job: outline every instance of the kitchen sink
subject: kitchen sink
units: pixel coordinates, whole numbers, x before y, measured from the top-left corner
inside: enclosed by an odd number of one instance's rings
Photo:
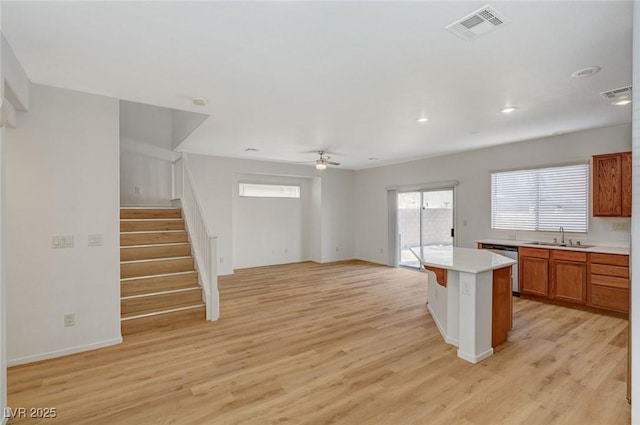
[[[557,247],[567,247],[571,248],[584,249],[593,247],[593,245],[587,245],[579,244],[581,245],[574,244],[570,245],[565,243],[564,244],[551,242],[533,241],[535,242],[527,242],[526,245],[539,245]]]

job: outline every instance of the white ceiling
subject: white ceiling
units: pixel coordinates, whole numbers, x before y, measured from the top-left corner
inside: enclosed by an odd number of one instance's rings
[[[193,153],[285,161],[315,160],[312,150],[328,149],[343,168],[356,169],[573,131],[630,122],[632,107],[613,107],[598,92],[631,84],[632,1],[491,2],[512,23],[468,43],[445,30],[445,26],[487,4],[478,2],[21,2],[2,1],[2,28],[32,82],[116,97],[121,99],[212,115],[179,147]],[[602,72],[580,80],[569,77],[572,71],[592,65],[602,66]],[[190,101],[194,96],[209,99],[207,106],[197,108]],[[509,116],[497,111],[509,103],[520,109]],[[424,125],[415,121],[423,112],[431,119]],[[244,152],[250,146],[259,152]]]

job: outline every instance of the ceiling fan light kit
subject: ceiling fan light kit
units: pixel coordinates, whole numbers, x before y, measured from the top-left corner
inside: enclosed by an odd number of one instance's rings
[[[326,155],[326,152],[323,150],[321,150],[317,152],[319,156],[320,157],[316,160],[312,161],[304,161],[307,162],[311,162],[315,163],[315,168],[320,171],[328,169],[328,165],[339,166],[340,164],[341,163],[330,161],[331,157]]]

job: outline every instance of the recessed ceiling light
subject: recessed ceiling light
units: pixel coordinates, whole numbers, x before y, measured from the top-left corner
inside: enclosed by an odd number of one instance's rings
[[[501,109],[500,108],[500,112],[504,114],[509,114],[517,110],[518,108],[514,106],[507,106]]]
[[[192,101],[194,105],[199,106],[203,106],[207,104],[207,100],[203,98],[195,97]]]
[[[563,134],[563,132],[561,131],[557,131],[552,133],[551,132],[551,136],[557,136]]]
[[[247,148],[246,147],[245,152],[258,152],[259,150],[255,148]]]
[[[422,117],[421,115],[421,117],[417,119],[417,122],[421,124],[425,123],[429,121],[429,117],[428,119],[427,117],[423,115]]]
[[[575,71],[570,75],[574,78],[581,78],[593,75],[597,73],[601,70],[601,67],[597,66],[591,66]]]
[[[373,157],[369,157],[368,160],[373,161],[379,160],[381,158]]]

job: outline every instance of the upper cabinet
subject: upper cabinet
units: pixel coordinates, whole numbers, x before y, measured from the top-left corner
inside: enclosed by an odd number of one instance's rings
[[[631,152],[617,153],[593,156],[593,216],[620,217],[631,217],[631,174],[632,170],[631,159]]]

